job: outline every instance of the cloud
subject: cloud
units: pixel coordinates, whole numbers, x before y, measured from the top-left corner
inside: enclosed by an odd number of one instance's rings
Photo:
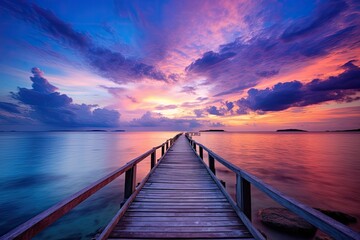
[[[224,114],[224,112],[222,108],[219,108],[219,109],[215,106],[211,106],[206,109],[206,110],[209,114],[219,116],[223,116]]]
[[[142,117],[134,119],[126,124],[130,127],[151,128],[165,129],[168,130],[189,130],[203,126],[202,125],[199,121],[198,121],[194,119],[181,119],[183,118],[175,119],[171,119],[163,116],[162,114],[158,113],[153,113],[149,111],[142,116]]]
[[[214,122],[216,123],[212,123],[208,126],[211,127],[216,127],[214,128],[221,127],[225,127],[225,125],[219,122]]]
[[[126,95],[127,100],[128,99],[133,103],[138,103],[138,100],[134,97]]]
[[[5,102],[0,102],[0,110],[10,113],[20,113],[19,107],[20,108],[17,104],[16,104]]]
[[[202,109],[196,109],[193,111],[197,118],[198,117],[199,118],[204,116],[204,110]]]
[[[235,105],[234,104],[233,102],[229,102],[227,101],[223,104],[226,106],[227,110],[227,111],[231,111]]]
[[[327,24],[331,21],[348,7],[345,1],[341,0],[333,0],[329,1],[324,1],[320,2],[319,6],[313,13],[313,14],[297,22],[290,26],[285,30],[281,36],[281,39],[288,41],[298,38],[311,33],[315,30]]]
[[[49,83],[43,76],[43,73],[37,68],[32,68],[33,77],[29,77],[33,83],[32,85],[32,89],[23,88],[19,88],[17,93],[12,93],[12,97],[17,100],[22,104],[29,106],[31,110],[29,114],[30,117],[37,120],[42,123],[49,125],[61,127],[114,127],[118,126],[120,114],[116,111],[97,107],[97,105],[77,104],[73,103],[73,100],[65,94],[56,93],[57,88]]]
[[[179,92],[182,92],[195,95],[196,93],[197,88],[193,86],[183,86],[181,91]]]
[[[356,19],[356,11],[354,7],[349,7],[344,1],[336,0],[330,1],[320,1],[315,4],[315,8],[309,17],[299,17],[291,20],[284,19],[276,24],[269,20],[268,26],[250,37],[239,37],[232,41],[219,45],[217,50],[205,52],[202,56],[195,60],[185,68],[190,80],[196,77],[205,77],[207,81],[213,87],[210,91],[214,97],[218,97],[230,94],[238,94],[247,89],[254,87],[266,78],[274,77],[284,69],[290,69],[297,68],[317,59],[335,52],[342,54],[349,54],[356,51],[359,46],[358,37],[360,33],[360,29]],[[259,16],[259,18],[271,19],[275,14],[270,11],[263,11]]]
[[[268,71],[260,71],[256,72],[257,75],[261,77],[267,78],[277,75],[279,72],[279,70],[270,70]]]
[[[248,96],[237,101],[236,105],[240,106],[244,106],[254,111],[260,110],[263,111],[278,111],[286,109],[292,106],[296,103],[302,100],[303,96],[301,90],[303,84],[297,81],[292,81],[294,82],[280,83],[277,84],[271,88],[267,88],[263,90],[260,90],[253,88],[248,91]]]
[[[165,110],[176,109],[177,107],[177,105],[170,104],[172,105],[160,105],[155,107],[156,110]]]
[[[315,79],[308,83],[304,84],[298,81],[287,82],[283,83],[277,83],[272,87],[261,90],[253,88],[248,91],[248,95],[244,98],[240,99],[234,103],[240,108],[237,111],[238,114],[244,114],[248,112],[248,110],[255,111],[279,111],[287,109],[291,107],[302,107],[329,101],[350,102],[355,101],[360,99],[359,97],[352,97],[360,91],[360,68],[352,63],[355,61],[350,61],[341,67],[347,69],[337,76],[331,76],[325,80]]]
[[[49,10],[44,9],[34,3],[29,3],[25,1],[11,1],[5,0],[0,2],[0,7],[5,9],[17,18],[30,23],[44,31],[49,36],[53,38],[54,40],[72,48],[80,53],[86,61],[91,66],[93,71],[104,77],[109,79],[114,82],[119,83],[123,83],[140,80],[144,78],[161,81],[168,81],[168,77],[154,66],[144,63],[134,59],[126,58],[123,54],[95,44],[89,35],[77,31],[70,25],[58,18],[54,13]]]
[[[211,66],[226,60],[227,59],[228,59],[235,56],[237,54],[234,52],[230,52],[216,53],[212,51],[210,51],[203,54],[202,58],[198,59],[187,67],[186,66],[186,71],[193,72],[198,72],[206,69]]]
[[[123,95],[123,93],[128,89],[121,87],[108,87],[103,85],[99,85],[99,87],[100,87],[107,90],[109,94],[114,95],[112,96],[119,97]]]

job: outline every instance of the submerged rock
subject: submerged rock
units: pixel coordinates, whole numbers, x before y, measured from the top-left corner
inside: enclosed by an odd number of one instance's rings
[[[322,209],[318,208],[315,208],[315,209],[332,218],[346,225],[348,225],[352,223],[356,223],[357,221],[356,217],[350,215],[339,211],[327,210]]]
[[[300,217],[288,210],[283,208],[267,208],[265,209],[260,209],[258,214],[262,223],[272,228],[285,232],[299,236],[311,236],[315,234],[316,230],[314,226],[310,224]]]

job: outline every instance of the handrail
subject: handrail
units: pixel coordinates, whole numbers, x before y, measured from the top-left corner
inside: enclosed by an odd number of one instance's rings
[[[151,154],[151,169],[156,165],[156,150],[162,147],[162,157],[165,153],[165,145],[166,147],[166,152],[174,143],[182,133],[180,133],[175,136],[167,140],[163,143],[154,147],[146,152],[130,161],[123,166],[88,186],[79,191],[67,198],[44,211],[0,237],[0,240],[15,239],[30,239],[37,234],[53,223],[72,209],[79,204],[124,173],[126,173],[125,180],[125,189],[124,194],[125,200],[135,191],[136,169],[136,165]]]
[[[221,157],[202,144],[192,140],[186,133],[185,135],[196,154],[196,145],[198,146],[199,152],[198,156],[203,160],[203,150],[208,151],[209,161],[209,168],[215,175],[215,170],[214,159],[235,173],[236,173],[236,202],[238,207],[244,212],[247,217],[251,220],[251,202],[250,183],[266,194],[275,201],[296,214],[300,216],[313,225],[336,239],[360,239],[360,234],[356,232],[337,221],[308,206],[297,201],[287,196],[280,192],[253,175],[245,171]]]

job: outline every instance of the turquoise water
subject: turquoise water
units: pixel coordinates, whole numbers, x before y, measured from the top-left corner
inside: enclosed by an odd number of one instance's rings
[[[173,132],[110,133],[74,132],[17,132],[15,133],[0,133],[0,210],[1,214],[0,223],[0,235],[4,234],[13,228],[104,176],[153,147],[162,143],[177,134]],[[123,175],[115,181],[88,199],[58,221],[51,227],[37,235],[36,239],[89,239],[100,229],[106,225],[119,208],[123,198]],[[139,164],[137,172],[137,182],[140,182],[150,169],[150,159],[145,159],[143,163]]]
[[[88,132],[36,132],[28,133],[16,132],[12,133],[0,133],[0,213],[0,236],[18,225],[126,163],[151,148],[174,136],[177,132],[126,132],[122,133]],[[252,173],[292,197],[314,207],[328,208],[342,211],[355,215],[360,221],[360,177],[360,134],[352,133],[204,133],[195,138],[228,160]],[[123,176],[87,200],[46,230],[38,235],[35,239],[90,239],[100,229],[106,225],[119,208],[123,193]],[[258,224],[256,212],[259,208],[275,206],[274,202],[253,189],[253,218],[256,225],[265,231],[271,231]],[[226,181],[227,189],[230,193],[234,192],[235,175],[217,164],[217,176]],[[150,162],[147,158],[138,168],[137,183],[147,174],[150,168]],[[352,225],[353,229],[360,230],[359,225]]]

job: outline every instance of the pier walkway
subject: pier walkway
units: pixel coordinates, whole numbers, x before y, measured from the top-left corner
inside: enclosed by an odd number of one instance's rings
[[[221,238],[254,239],[247,228],[240,219],[231,205],[209,172],[207,168],[194,152],[190,146],[184,135],[178,139],[158,165],[127,210],[125,214],[119,221],[109,236],[110,239],[115,238],[189,238]]]

